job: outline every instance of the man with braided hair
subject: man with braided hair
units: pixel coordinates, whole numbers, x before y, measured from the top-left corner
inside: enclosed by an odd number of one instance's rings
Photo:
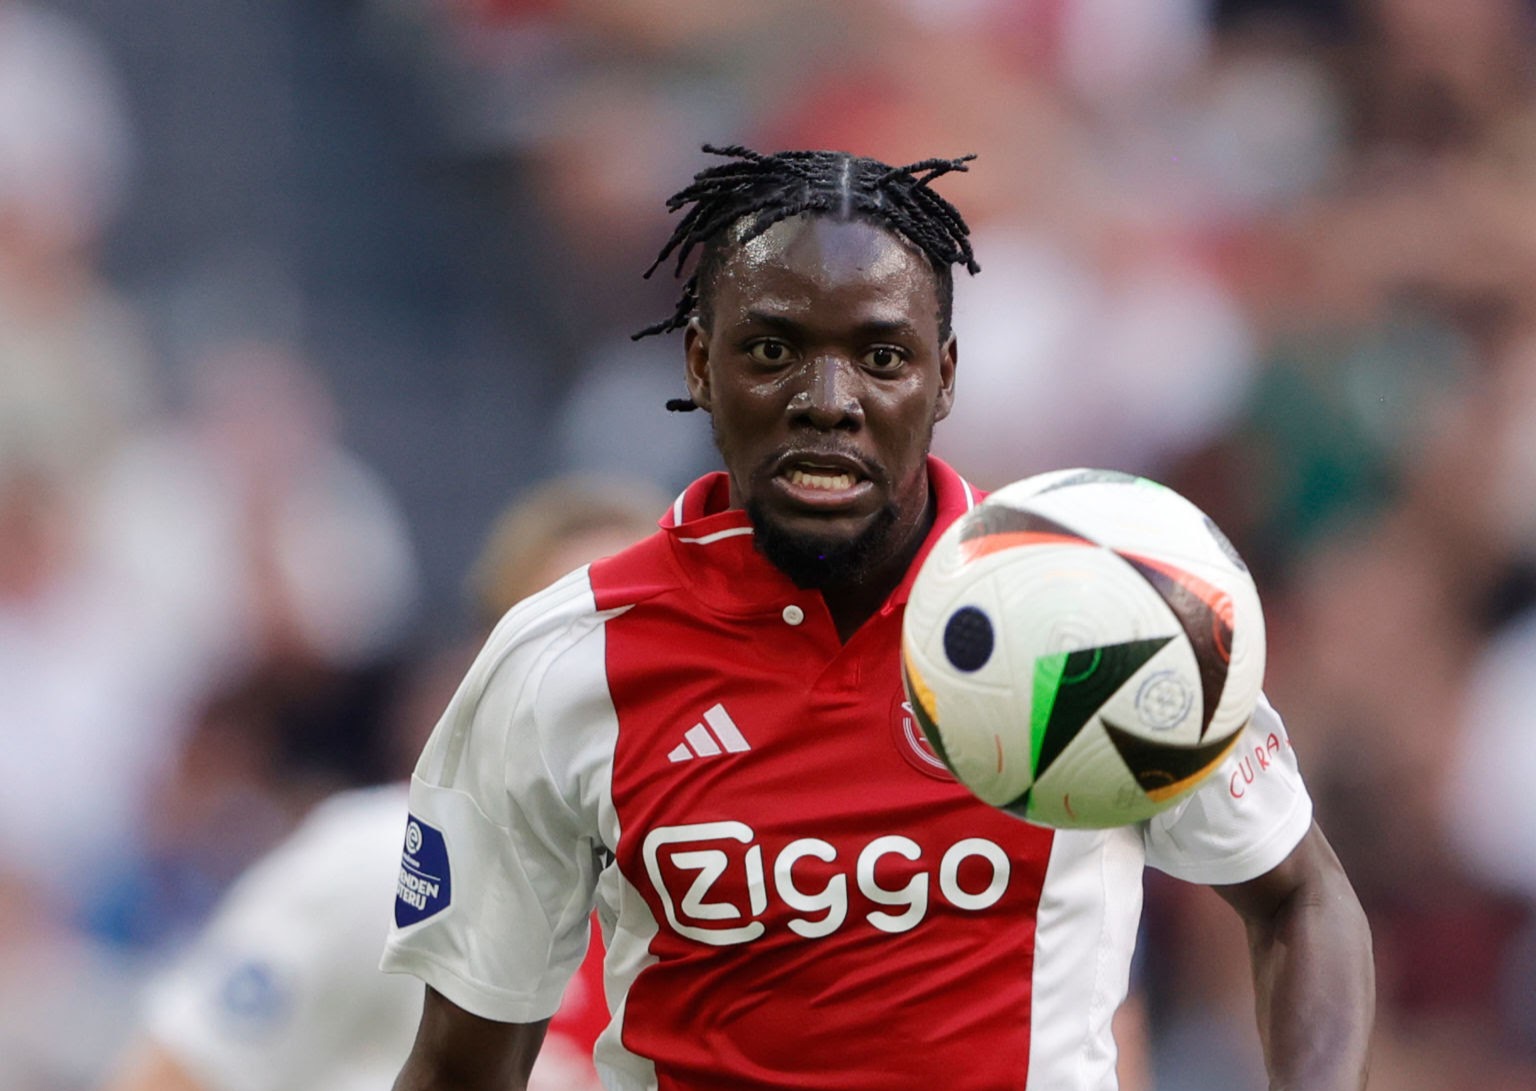
[[[1248,926],[1262,1036],[1275,1087],[1360,1089],[1372,1011],[1369,936],[1352,889],[1318,829],[1279,717],[1264,703],[1232,758],[1263,769],[1247,778],[1218,775],[1176,809],[1138,827],[1052,832],[980,803],[924,747],[903,704],[897,656],[903,606],[916,569],[936,536],[980,497],[954,470],[928,454],[933,428],[952,406],[958,350],[950,322],[953,265],[977,272],[963,218],[929,183],[968,161],[933,160],[898,168],[832,151],[759,154],[733,146],[668,204],[684,215],[656,262],[695,263],[674,314],[641,334],[683,330],[687,398],[672,407],[707,411],[725,469],[689,485],[661,520],[661,531],[624,552],[574,572],[510,612],[497,628],[444,715],[417,765],[387,969],[413,972],[428,984],[423,1020],[397,1089],[520,1087],[585,942],[587,914],[595,904],[607,943],[605,978],[612,1019],[594,1055],[608,1089],[1002,1089],[1109,1091],[1116,1086],[1112,1016],[1126,994],[1145,864],[1218,888]]]

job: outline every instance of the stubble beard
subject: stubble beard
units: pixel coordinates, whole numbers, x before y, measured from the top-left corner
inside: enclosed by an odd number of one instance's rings
[[[866,529],[853,538],[836,538],[789,531],[774,521],[758,500],[748,501],[746,510],[754,528],[754,545],[761,554],[800,588],[819,590],[861,583],[885,555],[899,518],[894,504],[884,505]]]
[[[775,521],[764,503],[756,497],[747,500],[745,510],[754,529],[754,545],[758,552],[802,589],[820,591],[841,586],[855,586],[865,582],[898,546],[901,513],[891,489],[887,489],[888,499],[863,531],[851,539],[791,531]],[[727,450],[717,419],[712,416],[711,426],[716,447],[724,458]],[[885,479],[886,469],[878,464],[869,468],[878,478]],[[930,422],[923,446],[926,452],[931,444],[933,427]]]

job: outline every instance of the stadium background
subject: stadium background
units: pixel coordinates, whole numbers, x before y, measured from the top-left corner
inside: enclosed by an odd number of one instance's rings
[[[1270,693],[1288,721],[1323,820],[1373,920],[1381,988],[1376,1091],[1536,1089],[1536,112],[1532,12],[1521,0],[1160,0],[305,0],[189,5],[160,0],[0,0],[0,730],[7,770],[0,801],[0,1088],[54,1091],[88,1088],[132,1025],[135,988],[184,942],[231,879],[331,789],[396,776],[443,683],[433,672],[473,629],[466,569],[501,507],[555,472],[596,470],[674,488],[711,463],[706,421],[661,409],[680,390],[679,345],[627,336],[669,309],[676,284],[638,276],[669,228],[660,202],[701,164],[700,142],[847,148],[897,162],[977,151],[974,173],[940,183],[969,215],[984,273],[959,287],[960,399],[938,450],[988,486],[1053,466],[1095,464],[1144,472],[1180,487],[1218,517],[1258,572],[1272,627]],[[1159,1089],[1171,1091],[1262,1087],[1241,929],[1215,896],[1151,876],[1142,962]]]

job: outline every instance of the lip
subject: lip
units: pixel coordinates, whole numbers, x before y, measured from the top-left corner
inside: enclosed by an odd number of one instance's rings
[[[844,509],[856,505],[876,487],[869,472],[859,460],[842,454],[811,452],[795,452],[784,456],[774,465],[771,480],[773,490],[797,506],[819,510]],[[845,479],[846,484],[836,483],[837,478]]]

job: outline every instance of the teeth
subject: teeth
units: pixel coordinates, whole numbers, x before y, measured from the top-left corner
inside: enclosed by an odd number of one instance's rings
[[[800,469],[793,469],[789,475],[791,482],[797,486],[830,491],[851,488],[854,482],[853,475],[847,472],[836,473],[812,472]]]

